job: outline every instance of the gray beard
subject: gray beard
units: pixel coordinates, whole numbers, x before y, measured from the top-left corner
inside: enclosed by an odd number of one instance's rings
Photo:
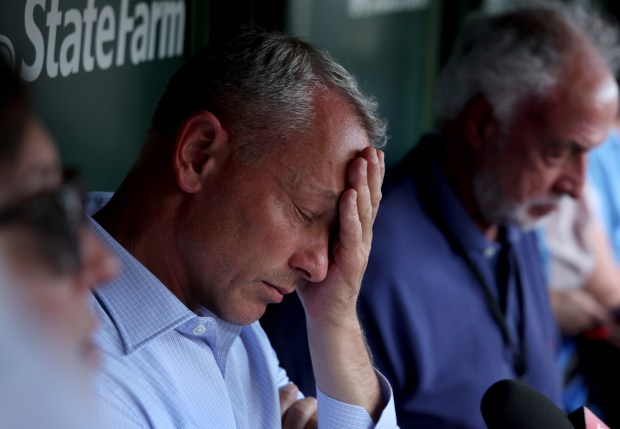
[[[485,169],[477,173],[474,177],[472,182],[474,195],[479,211],[487,222],[496,225],[513,225],[524,230],[530,230],[537,226],[542,217],[535,217],[530,214],[530,209],[535,206],[542,204],[558,204],[560,197],[553,197],[529,200],[521,203],[513,201],[506,197],[501,188],[498,172],[494,169]]]

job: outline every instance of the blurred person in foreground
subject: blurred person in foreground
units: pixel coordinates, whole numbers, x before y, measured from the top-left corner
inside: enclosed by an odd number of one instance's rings
[[[80,189],[69,183],[63,183],[63,176],[57,151],[49,135],[33,113],[24,86],[4,62],[0,60],[0,428],[81,428],[94,427],[90,399],[90,377],[98,362],[98,353],[91,338],[95,320],[88,307],[88,289],[97,282],[109,279],[116,269],[112,257],[85,227]]]
[[[325,53],[294,37],[246,28],[222,45],[211,46],[193,56],[174,74],[159,101],[138,160],[115,194],[91,194],[88,211],[93,214],[90,227],[114,250],[121,263],[120,276],[93,293],[93,304],[102,322],[95,338],[108,359],[96,384],[103,420],[107,425],[137,428],[238,428],[315,427],[349,428],[396,427],[390,384],[372,366],[356,312],[356,303],[371,244],[372,226],[378,207],[384,170],[383,153],[377,149],[385,143],[385,122],[377,114],[377,105],[361,93],[353,77]],[[303,303],[319,397],[303,398],[281,367],[258,321],[269,304],[278,304],[284,295],[297,291]]]
[[[388,377],[394,390],[399,426],[409,428],[485,428],[479,404],[486,389],[501,378],[521,379],[559,403],[561,382],[554,355],[559,336],[552,314],[533,225],[546,214],[555,209],[562,194],[577,197],[582,193],[587,152],[605,139],[618,107],[618,90],[612,73],[618,61],[618,39],[615,31],[590,12],[549,1],[502,12],[476,14],[468,20],[438,81],[437,109],[438,131],[424,137],[402,162],[386,175],[381,206],[373,228],[374,242],[360,295],[361,317],[377,367]],[[290,316],[271,319],[268,334],[294,326]],[[284,343],[275,349],[282,358],[298,351]],[[297,374],[295,367],[308,371],[303,361],[292,361],[291,374]]]

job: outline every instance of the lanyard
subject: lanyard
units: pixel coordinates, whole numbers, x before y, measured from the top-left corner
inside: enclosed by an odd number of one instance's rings
[[[488,308],[497,326],[500,330],[505,346],[512,352],[513,367],[519,379],[527,373],[527,358],[524,334],[524,301],[521,275],[517,259],[512,249],[508,250],[508,266],[514,274],[520,318],[517,330],[519,341],[514,341],[506,322],[506,314],[493,294],[491,288],[476,262],[471,257],[453,230],[448,227],[439,207],[437,199],[432,193],[429,183],[429,167],[418,161],[412,168],[416,177],[416,187],[424,205],[435,222],[443,233],[450,245],[462,259],[475,278],[483,293]],[[503,246],[510,245],[504,242]]]
[[[514,273],[520,317],[520,322],[518,325],[518,335],[520,341],[515,342],[506,323],[506,316],[498,301],[493,295],[490,287],[479,267],[472,259],[461,243],[452,232],[451,230],[443,229],[444,233],[451,243],[452,246],[462,258],[476,279],[483,292],[487,306],[502,334],[503,341],[506,346],[513,354],[513,366],[516,373],[519,378],[523,377],[527,371],[527,363],[526,346],[524,338],[524,315],[523,294],[521,276],[517,260],[514,252],[510,251],[508,255],[510,268]]]

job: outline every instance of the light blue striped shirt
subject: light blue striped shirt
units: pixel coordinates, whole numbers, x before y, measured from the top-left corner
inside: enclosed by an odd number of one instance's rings
[[[117,277],[100,288],[92,295],[91,304],[101,322],[94,338],[103,353],[103,366],[94,384],[102,427],[107,428],[281,428],[278,389],[289,381],[259,323],[244,326],[234,325],[221,320],[204,308],[194,314],[183,304],[150,272],[90,217],[90,227],[118,258],[120,269]],[[376,427],[364,408],[342,403],[317,390],[319,428],[396,428],[396,421],[391,389],[385,378],[377,372],[387,404]],[[93,214],[108,201],[112,194],[94,193],[88,196],[87,212]]]

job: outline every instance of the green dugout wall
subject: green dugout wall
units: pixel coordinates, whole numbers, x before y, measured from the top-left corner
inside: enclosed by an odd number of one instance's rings
[[[433,97],[436,73],[445,59],[464,16],[482,4],[482,0],[176,0],[162,1],[140,0],[1,0],[0,5],[0,54],[6,57],[31,85],[38,113],[57,141],[65,164],[79,167],[83,171],[89,189],[114,190],[132,165],[141,145],[153,108],[167,81],[186,56],[208,42],[225,36],[242,24],[250,23],[299,35],[324,48],[356,75],[363,89],[378,98],[381,112],[390,122],[390,140],[386,149],[388,164],[393,164],[415,143],[421,134],[433,127]],[[593,1],[614,13],[620,13],[616,1]],[[500,3],[507,0],[486,0],[490,3]]]
[[[287,18],[287,26],[292,33],[302,35],[325,49],[356,75],[362,87],[379,100],[381,113],[388,118],[390,139],[386,148],[387,162],[391,164],[402,156],[405,152],[432,123],[432,104],[434,80],[439,59],[439,27],[441,16],[441,2],[428,0],[398,1],[353,0],[345,1],[320,0],[292,1]]]
[[[3,0],[0,4],[0,55],[10,58],[16,68],[31,84],[38,112],[58,143],[65,164],[79,167],[83,171],[89,189],[115,190],[134,161],[147,128],[152,110],[169,77],[182,62],[184,57],[209,41],[222,37],[242,23],[251,23],[300,35],[326,49],[357,76],[362,87],[379,99],[382,113],[390,120],[390,141],[387,149],[388,163],[395,161],[432,123],[431,105],[434,77],[440,57],[439,29],[442,18],[442,1],[423,0],[276,0],[272,1],[186,0],[155,1],[141,0]]]
[[[59,145],[64,163],[81,168],[90,189],[114,190],[133,162],[148,124],[151,111],[170,74],[181,64],[185,47],[185,34],[189,26],[184,1],[155,2],[120,0],[3,0],[0,6],[0,54],[7,56],[26,81],[31,81],[34,99],[39,115],[51,131]]]

